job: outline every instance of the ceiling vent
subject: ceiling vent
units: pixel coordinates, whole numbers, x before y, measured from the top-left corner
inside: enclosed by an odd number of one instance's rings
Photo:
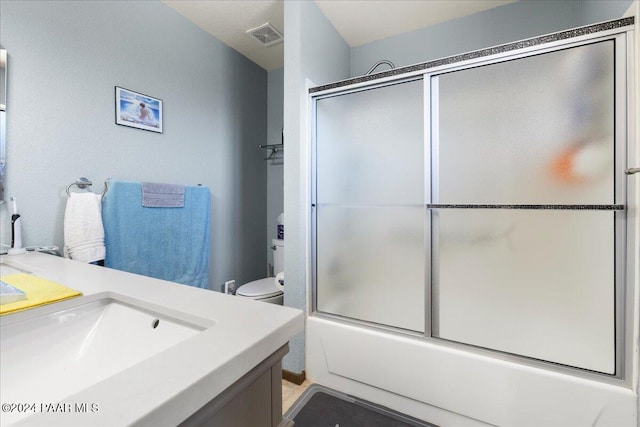
[[[266,23],[245,32],[247,34],[259,42],[262,46],[266,47],[274,45],[279,43],[283,41],[283,35],[277,30],[269,23]]]

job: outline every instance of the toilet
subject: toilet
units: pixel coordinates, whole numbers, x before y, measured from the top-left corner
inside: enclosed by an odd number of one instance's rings
[[[238,288],[236,292],[236,296],[247,298],[269,303],[283,305],[283,291],[276,287],[274,277],[268,277],[246,283]],[[274,275],[284,270],[283,266],[284,262],[284,241],[279,239],[272,239],[272,244],[274,264]]]

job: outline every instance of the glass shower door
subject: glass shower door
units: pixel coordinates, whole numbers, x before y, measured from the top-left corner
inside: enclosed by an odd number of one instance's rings
[[[321,312],[416,331],[424,331],[425,295],[425,195],[425,173],[423,83],[422,79],[356,92],[341,94],[319,99],[316,104],[315,183],[315,252],[316,309]]]
[[[433,162],[432,211],[432,335],[444,339],[605,373],[615,374],[616,234],[616,199],[622,198],[614,177],[615,149],[615,104],[614,41],[608,40],[508,61],[431,76]]]

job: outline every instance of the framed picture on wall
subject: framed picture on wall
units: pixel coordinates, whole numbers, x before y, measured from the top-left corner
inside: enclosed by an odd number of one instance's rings
[[[163,132],[163,100],[115,86],[115,93],[116,124],[161,133]]]

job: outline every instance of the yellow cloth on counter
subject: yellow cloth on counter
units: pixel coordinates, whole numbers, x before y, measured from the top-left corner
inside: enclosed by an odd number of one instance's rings
[[[82,295],[79,291],[72,289],[51,281],[28,274],[12,274],[14,275],[1,276],[0,279],[6,283],[22,291],[26,294],[26,298],[18,301],[0,305],[0,315],[3,315],[63,300]]]

